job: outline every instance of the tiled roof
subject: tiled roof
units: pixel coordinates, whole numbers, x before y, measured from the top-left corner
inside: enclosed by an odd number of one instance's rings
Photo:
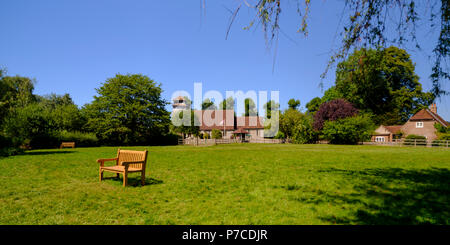
[[[247,134],[250,133],[243,128],[238,128],[237,130],[233,131],[233,134]]]
[[[234,110],[195,110],[195,114],[196,114],[201,123],[200,130],[204,131],[208,131],[213,129],[224,130],[235,130]]]
[[[249,117],[241,116],[243,117],[238,117],[236,118],[236,122],[237,128],[252,129],[264,129],[264,126],[262,121],[262,117],[254,116],[247,116]]]
[[[447,122],[441,117],[435,113],[434,113],[428,109],[422,109],[410,118],[409,120],[413,121],[422,120],[434,120],[438,122],[444,126],[448,127],[449,126]]]
[[[432,120],[434,119],[432,115],[431,115],[427,109],[423,109],[419,111],[410,118],[410,120]]]
[[[402,125],[394,125],[390,126],[384,126],[385,128],[393,134],[397,134],[400,133],[400,132]]]

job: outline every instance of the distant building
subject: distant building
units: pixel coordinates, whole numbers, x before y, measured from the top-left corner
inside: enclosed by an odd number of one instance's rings
[[[237,117],[234,110],[196,110],[194,112],[199,120],[201,117],[201,124],[199,128],[201,133],[206,133],[210,135],[213,129],[221,130],[223,138],[229,139],[233,137],[233,135],[243,139],[260,139],[264,138],[264,132],[263,117],[255,116],[245,116]]]
[[[174,98],[172,103],[173,111],[184,110],[189,109],[190,107],[190,103],[186,100],[187,99],[181,96],[177,96],[179,97]]]
[[[411,117],[404,125],[397,125],[389,126],[381,125],[377,128],[372,136],[372,142],[392,142],[396,138],[405,137],[412,134],[416,135],[425,136],[427,140],[431,141],[437,139],[436,129],[434,126],[434,124],[438,123],[445,127],[450,126],[450,124],[437,114],[437,109],[436,104],[432,104],[428,109],[423,109],[418,112]]]

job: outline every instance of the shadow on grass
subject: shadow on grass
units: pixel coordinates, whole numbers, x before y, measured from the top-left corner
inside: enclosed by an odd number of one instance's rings
[[[76,151],[66,151],[62,150],[64,151],[39,151],[33,152],[35,151],[31,152],[24,152],[23,155],[46,155],[59,154],[63,154],[76,153]]]
[[[141,177],[139,176],[136,177],[132,176],[128,176],[128,186],[134,187],[141,186]],[[161,180],[160,180],[153,178],[147,178],[146,176],[145,181],[145,186],[151,185],[155,185],[165,183]],[[112,180],[118,182],[123,183],[123,178],[121,174],[119,178],[115,177],[105,177],[102,179],[107,180]]]
[[[322,192],[320,193],[315,193],[314,198],[299,201],[315,203],[327,202],[339,205],[354,205],[358,207],[354,214],[343,217],[321,217],[321,219],[338,224],[450,224],[450,170],[443,168],[439,168],[408,170],[397,168],[381,169],[367,169],[359,171],[332,169],[323,170],[322,172],[340,174],[351,181],[355,182],[354,189],[356,193],[335,195],[331,193]]]

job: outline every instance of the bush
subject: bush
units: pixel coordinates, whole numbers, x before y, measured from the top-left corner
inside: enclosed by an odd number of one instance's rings
[[[0,135],[0,157],[4,157],[14,155],[20,154],[24,151],[18,147],[13,145],[13,143],[11,139],[6,137],[2,135]]]
[[[358,110],[350,103],[344,99],[335,99],[320,105],[319,110],[315,113],[314,118],[314,129],[319,131],[323,128],[326,121],[333,121],[349,117],[352,117],[358,114]]]
[[[98,139],[95,134],[91,133],[86,133],[75,131],[76,132],[61,131],[57,137],[59,145],[61,141],[62,142],[75,142],[76,146],[85,147],[94,146],[98,146]]]
[[[364,116],[357,116],[353,117],[350,117],[333,121],[326,121],[322,131],[324,138],[332,144],[356,144],[361,141],[364,141],[370,139],[372,131],[374,127],[372,121],[368,117]]]
[[[222,132],[220,130],[214,129],[213,128],[211,135],[212,133],[212,138],[215,139],[221,139],[222,137]]]
[[[285,139],[285,136],[283,132],[279,131],[278,132],[275,136],[274,138],[277,139]]]
[[[418,135],[410,134],[405,138],[404,145],[426,145],[426,138],[427,137]]]
[[[307,144],[316,142],[318,138],[318,133],[313,128],[313,120],[311,116],[308,115],[303,117],[302,118],[295,126],[293,131],[292,142],[292,143],[301,144]]]
[[[440,134],[438,138],[438,140],[445,140],[450,141],[450,133],[443,133],[445,134]]]
[[[200,135],[202,139],[209,139],[210,137],[210,135],[209,134],[205,132],[206,133],[200,134]]]

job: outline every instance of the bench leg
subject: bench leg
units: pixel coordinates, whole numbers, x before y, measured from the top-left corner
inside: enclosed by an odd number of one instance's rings
[[[116,175],[116,178],[120,178],[120,174],[118,172]]]
[[[145,173],[143,170],[141,173],[141,183],[143,187],[145,184]]]
[[[99,181],[101,182],[103,178],[103,170],[101,169],[99,169]]]
[[[128,174],[129,173],[125,172],[123,174],[123,185],[124,187],[127,186],[128,180]]]

